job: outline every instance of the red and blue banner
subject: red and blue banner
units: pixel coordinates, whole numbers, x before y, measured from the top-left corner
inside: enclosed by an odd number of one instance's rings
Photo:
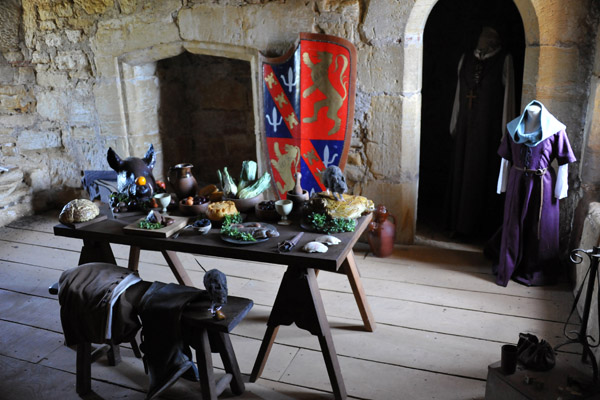
[[[262,124],[269,165],[276,191],[284,199],[287,192],[293,189],[295,183],[294,174],[300,171],[302,188],[311,194],[325,190],[320,178],[320,172],[332,164],[344,169],[352,132],[356,75],[356,58],[354,46],[346,40],[329,35],[301,33],[299,43],[282,58],[261,58],[262,88]]]

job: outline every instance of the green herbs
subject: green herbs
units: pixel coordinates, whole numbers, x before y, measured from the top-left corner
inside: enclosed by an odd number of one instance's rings
[[[163,225],[159,222],[149,222],[148,220],[144,219],[145,220],[141,220],[138,224],[138,227],[144,229],[159,229],[163,227]]]
[[[352,219],[340,218],[332,218],[328,215],[324,213],[318,213],[312,212],[308,217],[309,222],[317,231],[329,234],[335,233],[346,232],[353,232],[356,227],[356,220]]]
[[[221,235],[230,238],[234,240],[247,241],[256,241],[256,240],[250,233],[244,232],[239,231],[238,229],[234,227],[228,226],[227,227],[223,226],[221,229]]]
[[[244,241],[257,241],[250,233],[241,231],[235,226],[243,221],[242,220],[241,215],[238,213],[233,215],[226,215],[223,220],[221,230],[221,235],[235,240]]]
[[[242,223],[242,218],[240,213],[236,213],[236,214],[225,215],[222,222],[222,226],[228,226],[232,224],[235,224]]]
[[[117,202],[127,202],[129,201],[129,197],[128,193],[124,192],[113,192],[110,194],[111,206],[113,202],[119,203]]]

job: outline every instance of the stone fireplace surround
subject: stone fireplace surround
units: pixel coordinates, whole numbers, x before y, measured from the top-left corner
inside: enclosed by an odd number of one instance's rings
[[[190,53],[223,57],[227,56],[232,58],[249,61],[251,66],[252,76],[256,76],[255,70],[256,66],[252,57],[242,54],[212,49],[208,52],[203,46],[194,46],[181,42],[176,42],[136,51],[125,54],[115,59],[117,65],[118,73],[114,92],[110,93],[114,99],[108,100],[104,94],[102,99],[96,98],[96,101],[116,102],[121,115],[110,124],[123,133],[115,137],[114,144],[117,153],[140,156],[146,152],[149,143],[153,143],[157,152],[157,162],[155,168],[155,175],[159,178],[165,179],[169,166],[164,164],[166,151],[178,152],[176,149],[167,149],[163,148],[165,140],[161,138],[159,126],[160,90],[160,83],[156,73],[158,61],[164,59],[177,56],[186,51]],[[257,141],[251,148],[260,148],[260,135],[253,135],[250,139]],[[254,116],[257,116],[257,102],[254,94],[252,103]],[[248,158],[261,157],[257,154],[247,154]],[[203,174],[200,179],[205,182],[209,177]],[[213,165],[212,169],[222,168],[222,165]],[[194,160],[180,160],[190,162]],[[117,116],[112,114],[111,119]]]

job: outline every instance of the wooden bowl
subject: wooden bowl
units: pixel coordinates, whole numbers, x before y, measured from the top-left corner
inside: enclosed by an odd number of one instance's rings
[[[257,196],[251,198],[245,199],[226,199],[234,202],[238,211],[241,212],[247,212],[255,207],[256,204],[263,200],[264,196],[263,197],[263,193],[262,193]]]
[[[185,215],[195,216],[206,213],[206,212],[209,202],[204,203],[200,204],[189,205],[185,204],[186,199],[178,201],[178,205],[179,209],[182,214]]]
[[[255,205],[255,214],[258,219],[262,221],[275,221],[279,219],[280,217],[273,205],[273,209],[266,210],[259,207],[261,203],[262,202],[260,202]]]

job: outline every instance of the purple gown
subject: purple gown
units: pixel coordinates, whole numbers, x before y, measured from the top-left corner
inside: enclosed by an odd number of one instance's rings
[[[516,281],[528,285],[542,285],[554,283],[560,270],[559,249],[559,202],[554,195],[556,180],[556,174],[550,164],[555,159],[562,165],[576,160],[569,143],[566,133],[563,129],[550,135],[533,147],[515,141],[510,134],[505,136],[498,151],[500,156],[511,162],[512,166],[510,170],[506,192],[504,215],[498,273],[496,283],[505,287],[511,278]],[[523,169],[538,170],[548,168],[544,175],[523,171]],[[541,184],[543,180],[543,194],[541,199]],[[540,205],[543,205],[540,219]]]

